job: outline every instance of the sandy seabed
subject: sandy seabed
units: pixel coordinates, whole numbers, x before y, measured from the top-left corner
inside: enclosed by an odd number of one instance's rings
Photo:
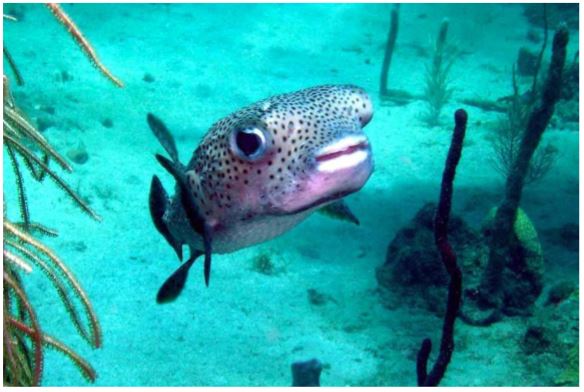
[[[23,15],[19,23],[4,22],[4,42],[19,65],[27,85],[13,88],[16,99],[32,118],[52,121],[43,134],[63,153],[84,144],[90,159],[65,177],[104,219],[100,224],[81,214],[56,186],[27,181],[32,219],[59,229],[60,237],[46,240],[70,266],[92,300],[103,330],[103,348],[92,351],[77,335],[49,282],[33,272],[29,289],[46,330],[63,338],[93,364],[99,375],[96,385],[252,385],[283,386],[291,384],[290,363],[316,357],[326,364],[321,379],[322,385],[416,385],[415,356],[423,337],[438,341],[442,319],[422,309],[404,306],[389,310],[380,304],[374,270],[384,262],[387,246],[397,231],[410,220],[426,201],[437,201],[441,174],[451,135],[452,114],[464,98],[496,99],[511,94],[511,68],[520,46],[525,46],[528,27],[520,5],[440,5],[406,4],[401,7],[400,32],[390,74],[390,87],[422,94],[430,48],[443,17],[451,20],[448,39],[464,51],[451,70],[453,97],[443,111],[440,126],[429,128],[421,118],[426,106],[420,99],[399,107],[380,102],[378,81],[389,18],[390,5],[343,4],[315,5],[64,5],[91,41],[103,61],[126,85],[118,90],[95,71],[47,9],[39,5],[15,6]],[[327,83],[353,83],[368,90],[375,103],[375,116],[367,128],[377,168],[364,189],[346,199],[362,223],[358,227],[317,214],[275,240],[230,254],[215,256],[210,288],[203,286],[202,265],[194,265],[182,297],[167,306],[156,305],[155,294],[161,284],[177,266],[176,256],[152,225],[147,204],[150,180],[156,172],[169,190],[174,185],[153,157],[162,150],[145,123],[147,111],[162,117],[175,136],[182,158],[186,161],[211,123],[241,107],[272,95]],[[527,320],[515,316],[486,329],[457,324],[455,353],[442,385],[549,385],[561,370],[533,365],[540,360],[526,357],[520,347]],[[468,136],[456,179],[453,209],[475,228],[502,194],[502,177],[488,164],[493,154],[488,139],[500,114],[465,106],[469,114]],[[559,149],[559,158],[547,177],[526,189],[523,206],[539,230],[557,228],[567,223],[578,223],[578,131],[550,127],[543,137]],[[541,237],[546,258],[546,284],[578,276],[578,255]],[[45,385],[82,385],[86,383],[71,363],[55,352],[48,352],[44,375]],[[281,272],[269,277],[252,269],[253,258],[267,252]],[[4,170],[5,198],[9,206],[17,205],[12,170]],[[320,306],[309,303],[307,292],[313,288],[331,300]],[[572,30],[569,59],[578,47],[578,33]]]

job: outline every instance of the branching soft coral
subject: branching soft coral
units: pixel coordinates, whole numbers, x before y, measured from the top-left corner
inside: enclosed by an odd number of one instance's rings
[[[74,276],[59,257],[36,238],[42,234],[55,236],[56,232],[30,220],[27,197],[24,185],[22,161],[34,180],[41,182],[47,175],[59,185],[78,206],[96,220],[101,219],[70,187],[54,170],[49,168],[49,160],[54,160],[64,169],[72,171],[67,163],[25,117],[12,100],[5,78],[5,86],[3,140],[15,174],[21,222],[13,222],[8,217],[4,206],[3,240],[4,294],[3,330],[4,338],[4,385],[27,386],[40,384],[43,366],[44,346],[53,347],[65,354],[76,364],[86,378],[90,380],[95,380],[95,371],[69,347],[55,338],[45,334],[20,277],[22,272],[28,273],[37,267],[51,281],[72,321],[81,336],[91,345],[97,348],[101,343],[101,334],[97,318],[87,296]]]
[[[47,177],[57,184],[80,209],[96,220],[101,219],[86,202],[72,189],[55,169],[50,167],[50,161],[54,161],[63,170],[71,172],[71,167],[34,126],[15,102],[11,94],[7,77],[3,75],[3,142],[14,172],[19,208],[20,222],[11,221],[7,215],[7,207],[4,203],[3,276],[3,335],[4,373],[3,382],[5,386],[37,386],[41,384],[45,348],[50,347],[62,353],[72,361],[87,380],[94,381],[97,375],[94,369],[71,348],[61,341],[45,332],[35,310],[34,304],[29,297],[21,277],[35,269],[40,270],[53,286],[79,335],[93,347],[101,347],[101,330],[95,313],[87,295],[73,274],[59,257],[38,239],[40,235],[56,236],[57,232],[31,220],[24,178],[24,170],[28,171],[33,180],[41,182]],[[99,60],[91,46],[71,20],[57,4],[47,4],[48,8],[65,27],[94,65],[110,80],[119,87],[123,86],[122,82],[115,78]],[[4,47],[4,55],[17,79],[17,84],[23,84],[23,80],[10,53]],[[5,15],[5,19],[15,19]]]
[[[123,82],[114,76],[102,63],[98,58],[95,51],[89,42],[84,36],[81,31],[72,20],[64,11],[61,6],[55,3],[48,3],[47,6],[56,18],[67,30],[73,39],[78,43],[80,47],[95,67],[97,67],[100,72],[118,87],[123,87]]]

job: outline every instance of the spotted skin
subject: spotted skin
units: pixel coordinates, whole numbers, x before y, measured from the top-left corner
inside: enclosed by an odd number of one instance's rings
[[[372,173],[373,165],[368,142],[362,146],[366,159],[354,167],[323,173],[318,170],[318,152],[342,139],[353,136],[365,139],[362,129],[371,119],[373,111],[371,101],[363,89],[349,85],[327,85],[275,96],[246,107],[216,122],[202,140],[185,169],[187,181],[199,209],[212,228],[214,253],[226,253],[273,238],[291,228],[315,209],[333,200],[340,198],[361,188]],[[266,150],[259,159],[252,161],[243,158],[234,151],[232,137],[234,130],[255,127],[264,129]],[[170,202],[170,207],[165,216],[165,220],[174,236],[194,249],[202,250],[200,238],[189,227],[180,204],[174,197]]]

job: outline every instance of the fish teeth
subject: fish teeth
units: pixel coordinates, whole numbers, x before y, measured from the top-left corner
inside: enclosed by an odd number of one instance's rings
[[[365,146],[368,145],[368,140],[366,136],[360,135],[352,135],[343,138],[319,150],[316,156],[320,156],[333,154],[348,149],[348,148],[362,144]]]
[[[331,173],[346,169],[352,168],[357,166],[366,160],[369,156],[369,151],[365,150],[358,150],[349,154],[341,155],[332,159],[322,162],[318,164],[317,168],[320,172],[324,172]]]
[[[360,136],[352,135],[344,138],[320,150],[316,158],[318,164],[316,169],[322,172],[331,173],[350,168],[355,167],[359,165],[369,158],[370,154],[368,139],[364,136]]]

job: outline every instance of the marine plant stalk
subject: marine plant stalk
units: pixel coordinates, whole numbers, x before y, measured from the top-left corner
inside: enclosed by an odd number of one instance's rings
[[[448,86],[449,82],[448,79],[451,68],[458,54],[447,47],[446,40],[449,23],[448,19],[444,19],[441,24],[438,36],[437,35],[432,63],[427,67],[426,74],[426,84],[423,98],[427,101],[428,109],[423,118],[429,126],[435,126],[439,124],[439,119],[442,108],[449,101],[453,89]]]
[[[390,27],[386,44],[382,66],[380,82],[380,96],[386,96],[390,93],[387,86],[388,84],[388,76],[389,70],[391,63],[392,58],[399,27],[399,4],[395,4],[391,12]]]
[[[450,361],[454,350],[454,326],[460,308],[462,287],[462,274],[457,262],[457,257],[448,240],[448,224],[450,216],[454,177],[461,155],[468,117],[465,110],[460,109],[455,112],[455,127],[443,174],[440,197],[434,221],[434,233],[435,243],[445,267],[450,277],[446,312],[443,324],[440,350],[436,362],[428,374],[427,369],[427,363],[432,347],[431,339],[427,338],[423,341],[417,357],[417,376],[418,386],[437,386],[443,377]]]
[[[551,62],[540,102],[530,114],[516,158],[506,181],[504,198],[496,213],[493,233],[489,247],[489,260],[479,288],[479,294],[482,302],[496,308],[496,311],[501,309],[502,296],[501,294],[503,274],[509,255],[515,221],[531,159],[553,114],[555,105],[560,97],[562,82],[562,73],[565,63],[566,51],[569,35],[567,27],[563,24],[556,32],[554,36]]]

